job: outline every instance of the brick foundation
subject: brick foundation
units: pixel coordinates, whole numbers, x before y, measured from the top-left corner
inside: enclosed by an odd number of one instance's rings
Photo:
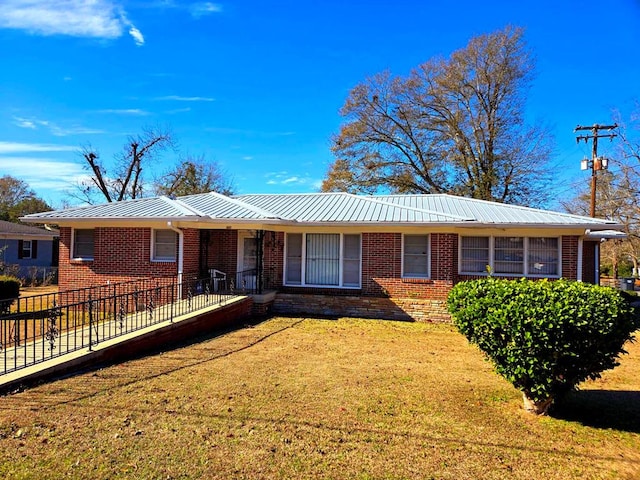
[[[435,322],[450,322],[450,317],[446,308],[446,300],[441,299],[368,297],[278,293],[274,301],[272,309],[273,314],[290,315],[313,315],[339,317],[352,317],[410,321]]]

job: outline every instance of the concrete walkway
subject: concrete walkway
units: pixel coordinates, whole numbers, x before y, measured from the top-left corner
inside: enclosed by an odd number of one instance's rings
[[[0,372],[8,372],[0,375],[0,392],[6,392],[23,384],[32,383],[40,379],[78,368],[93,361],[97,362],[109,356],[107,352],[115,347],[121,347],[153,335],[158,336],[163,330],[172,329],[177,332],[182,324],[192,322],[218,311],[218,314],[240,302],[248,300],[246,296],[228,295],[219,297],[217,302],[195,309],[187,308],[188,299],[156,308],[153,313],[154,319],[148,319],[148,312],[142,311],[127,315],[121,320],[108,320],[94,325],[90,331],[89,327],[58,334],[54,341],[55,348],[51,348],[51,343],[43,338],[33,342],[0,351]],[[173,312],[181,312],[186,310],[192,310],[187,313],[171,318]],[[183,340],[179,336],[174,341]]]

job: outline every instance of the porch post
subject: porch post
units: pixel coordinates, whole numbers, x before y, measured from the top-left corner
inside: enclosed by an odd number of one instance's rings
[[[265,233],[264,230],[258,230],[256,233],[256,259],[257,287],[257,293],[262,295],[263,291],[263,242]]]
[[[178,235],[178,269],[177,273],[178,289],[178,298],[182,300],[182,291],[183,269],[184,257],[183,259],[184,251],[184,232],[180,229],[174,226],[170,220],[167,223],[168,228],[179,234]]]

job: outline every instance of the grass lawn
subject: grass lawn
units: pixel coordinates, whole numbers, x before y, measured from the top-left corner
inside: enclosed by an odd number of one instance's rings
[[[449,325],[343,319],[331,320],[278,318],[169,351],[71,377],[0,398],[0,478],[75,478],[110,479],[248,478],[465,479],[569,479],[640,478],[640,345],[632,344],[618,369],[607,372],[601,380],[588,383],[552,416],[537,418],[523,412],[521,395],[495,373],[480,353]]]

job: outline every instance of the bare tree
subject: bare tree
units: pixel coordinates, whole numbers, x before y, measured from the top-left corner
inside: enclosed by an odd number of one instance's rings
[[[533,72],[533,62],[523,40],[523,31],[518,28],[508,27],[494,33],[473,38],[466,47],[453,53],[449,59],[432,59],[418,67],[406,78],[394,77],[388,72],[381,73],[356,86],[350,93],[340,113],[348,120],[333,139],[333,151],[337,159],[329,169],[322,187],[324,191],[346,190],[372,193],[382,190],[404,193],[449,193],[496,201],[540,205],[547,197],[545,188],[549,175],[546,164],[551,152],[550,135],[539,125],[530,126],[524,123],[524,103]]]
[[[175,196],[182,196],[213,191],[226,195],[233,194],[234,186],[232,181],[216,162],[207,161],[203,156],[195,157],[188,156],[173,169],[155,181],[154,189],[156,194],[160,195]]]
[[[89,173],[89,178],[80,185],[79,192],[70,194],[75,198],[87,203],[94,203],[96,195],[108,202],[139,198],[144,195],[145,183],[143,174],[147,165],[163,151],[173,146],[172,136],[168,130],[159,128],[144,128],[141,134],[129,137],[122,153],[117,157],[113,171],[111,175],[100,159],[98,152],[90,146],[83,148],[82,155],[84,167]]]

